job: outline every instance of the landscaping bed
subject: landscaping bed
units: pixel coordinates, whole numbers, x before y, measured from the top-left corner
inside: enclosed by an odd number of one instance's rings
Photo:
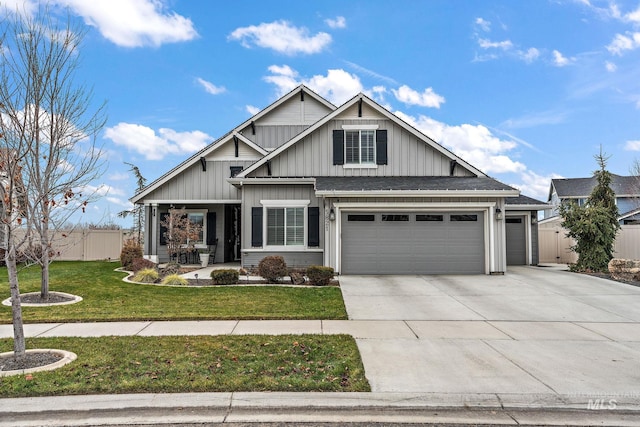
[[[95,394],[148,393],[226,392],[241,391],[339,391],[350,392],[370,390],[354,338],[346,335],[286,335],[274,336],[254,335],[227,336],[117,337],[83,338],[72,337],[27,339],[27,348],[62,348],[77,354],[77,360],[56,370],[0,378],[0,398],[14,397]],[[0,339],[0,352],[11,350],[13,342],[9,339]]]

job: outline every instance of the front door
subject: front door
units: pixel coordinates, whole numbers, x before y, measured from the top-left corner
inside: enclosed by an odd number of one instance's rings
[[[241,256],[240,249],[241,236],[240,233],[241,228],[240,225],[240,205],[225,205],[225,217],[224,258],[224,262],[232,262],[239,261]]]

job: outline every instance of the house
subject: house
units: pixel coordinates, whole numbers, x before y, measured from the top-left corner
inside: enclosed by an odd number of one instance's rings
[[[144,205],[146,220],[144,251],[146,257],[159,263],[168,260],[161,222],[171,206],[184,207],[191,219],[203,225],[200,244],[211,246],[217,241],[216,262],[238,261],[245,267],[256,266],[267,255],[282,255],[289,266],[328,265],[343,274],[502,274],[510,263],[537,264],[537,211],[546,208],[545,203],[520,196],[519,191],[492,178],[435,142],[363,94],[359,94],[338,108],[304,86],[299,86],[150,184],[131,199],[132,203]]]
[[[587,199],[597,184],[595,176],[588,178],[552,179],[551,181],[548,200],[550,205],[544,212],[544,218],[545,222],[559,220],[559,207],[561,203],[565,201],[574,200],[581,206],[585,204]],[[640,178],[635,176],[623,176],[612,174],[612,181],[610,186],[616,195],[616,203],[618,208],[620,224],[640,224]]]

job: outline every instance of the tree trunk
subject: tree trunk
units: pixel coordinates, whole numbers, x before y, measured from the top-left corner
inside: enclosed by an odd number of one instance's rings
[[[26,353],[26,346],[23,325],[22,313],[19,287],[16,260],[15,247],[10,242],[5,259],[7,267],[11,294],[12,308],[12,315],[14,335],[14,356],[17,358],[25,357]]]
[[[41,300],[49,300],[49,266],[50,262],[49,255],[49,249],[46,243],[48,239],[43,239],[41,246],[42,253],[41,258],[42,265],[41,266]]]

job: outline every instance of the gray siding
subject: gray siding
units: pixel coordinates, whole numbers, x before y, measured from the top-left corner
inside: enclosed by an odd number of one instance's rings
[[[264,257],[272,255],[276,255],[283,256],[288,267],[293,268],[303,268],[312,265],[323,265],[323,253],[318,251],[312,252],[276,252],[264,251],[262,252],[243,252],[242,259],[242,266],[246,268],[255,268]]]
[[[291,139],[307,128],[309,126],[303,125],[255,125],[255,135],[250,127],[242,131],[242,135],[266,149],[272,149],[278,147]]]
[[[531,225],[531,234],[532,256],[532,265],[539,265],[539,240],[538,225],[537,221]],[[539,212],[535,211],[531,211],[531,218],[537,218]]]
[[[144,202],[149,202],[155,200],[240,200],[240,190],[228,183],[227,180],[230,176],[230,166],[241,166],[245,168],[252,164],[252,161],[217,161],[213,162],[207,162],[207,170],[203,172],[200,163],[195,164],[167,182],[152,192],[144,198]]]
[[[386,119],[349,119],[347,120],[335,120],[325,125],[272,160],[271,167],[273,176],[433,176],[450,176],[450,159],[394,122]],[[332,140],[332,131],[352,124],[361,124],[378,125],[380,129],[386,129],[388,141],[388,165],[379,165],[374,168],[350,168],[339,165],[333,165]],[[455,176],[474,176],[458,164],[455,171]],[[267,168],[263,165],[251,175],[253,176],[267,176]]]

